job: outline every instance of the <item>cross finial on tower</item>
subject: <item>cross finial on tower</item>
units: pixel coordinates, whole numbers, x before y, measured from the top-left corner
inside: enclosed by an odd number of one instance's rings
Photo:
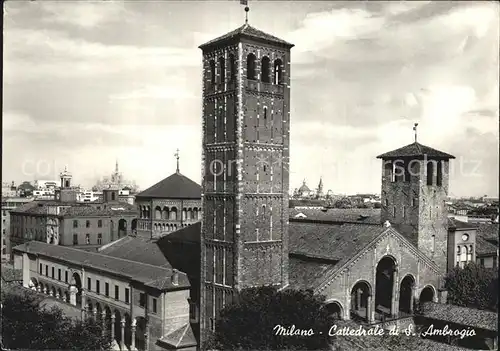
[[[245,24],[248,24],[248,13],[250,9],[249,10],[248,4],[248,0],[240,0],[240,4],[243,5],[245,5]]]
[[[118,161],[119,160],[116,160],[115,167],[115,172],[118,173],[119,172]]]
[[[180,173],[179,168],[179,149],[177,149],[175,155],[174,155],[176,158],[177,164],[176,173]]]
[[[418,123],[414,123],[413,132],[414,130],[414,138],[416,144],[417,141],[417,129]]]

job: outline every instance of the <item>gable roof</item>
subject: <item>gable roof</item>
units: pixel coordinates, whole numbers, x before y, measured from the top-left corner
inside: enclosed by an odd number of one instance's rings
[[[297,214],[301,213],[307,217],[301,221],[309,221],[309,220],[321,222],[350,223],[356,223],[379,224],[381,223],[380,215],[381,211],[380,209],[369,208],[363,209],[354,208],[350,209],[344,209],[331,208],[327,209],[289,209],[290,220],[296,219],[300,218],[294,218]]]
[[[427,146],[421,144],[416,142],[405,146],[392,151],[387,152],[376,157],[382,159],[391,159],[401,157],[408,157],[423,158],[424,156],[433,158],[450,159],[455,159],[455,157],[451,155]]]
[[[291,272],[289,279],[291,288],[306,288],[320,290],[344,267],[359,256],[369,246],[386,235],[393,235],[407,244],[408,248],[416,254],[438,273],[439,269],[436,264],[418,250],[415,244],[401,234],[393,227],[385,227],[381,224],[376,225],[349,223],[344,224],[290,221],[289,227],[290,265],[290,270],[297,268],[298,272]],[[321,274],[316,275],[315,269],[320,270]]]
[[[159,182],[147,189],[136,195],[136,198],[152,198],[175,199],[201,199],[201,194],[202,190],[201,186],[190,179],[179,173],[175,173]]]
[[[348,223],[344,224],[290,221],[289,225],[290,265],[290,272],[289,281],[292,288],[316,288],[324,279],[326,272],[331,271],[344,264],[387,229],[380,225],[369,225]]]
[[[139,262],[165,268],[172,268],[171,264],[154,241],[138,237],[126,236],[101,248],[98,253],[109,256],[126,259],[135,262]]]
[[[279,44],[288,48],[292,48],[294,45],[274,36],[257,29],[245,23],[244,25],[232,31],[214,39],[209,41],[206,43],[199,46],[202,50],[211,46],[215,46],[220,43],[241,38],[246,38],[253,39],[258,41],[262,41],[275,44]]]
[[[56,260],[60,260],[78,265],[86,268],[98,270],[119,276],[142,283],[147,286],[163,291],[168,290],[176,290],[180,288],[189,288],[190,284],[185,273],[178,271],[178,285],[173,285],[171,281],[173,270],[169,268],[156,266],[126,259],[109,256],[101,253],[89,252],[59,245],[53,245],[42,242],[35,241],[31,241],[24,244],[19,245],[13,248],[14,252],[20,252],[33,254]]]

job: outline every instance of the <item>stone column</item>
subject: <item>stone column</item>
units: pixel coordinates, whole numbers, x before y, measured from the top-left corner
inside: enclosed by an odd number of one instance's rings
[[[50,289],[49,292],[49,296],[52,296],[50,297],[54,296],[52,289]]]
[[[39,285],[38,284],[37,289],[38,292],[42,292],[41,286]]]
[[[416,289],[415,285],[412,285],[411,289],[410,300],[410,314],[413,314],[414,304],[414,298],[416,291]]]
[[[126,321],[124,317],[122,317],[121,322],[121,335],[120,346],[121,350],[124,350],[125,346],[125,327]]]
[[[102,321],[102,335],[104,336],[106,332],[106,312],[104,309],[101,314],[102,316],[101,315]]]
[[[43,291],[44,294],[47,294],[47,287],[44,286]]]
[[[392,291],[391,308],[391,317],[393,318],[397,318],[399,314],[398,312],[399,308],[398,304],[399,298],[399,289],[398,285],[399,281],[399,277],[397,267],[396,267],[393,273],[393,287]]]
[[[356,291],[355,296],[356,301],[355,302],[355,307],[356,311],[360,311],[359,310],[361,306],[362,290],[358,288]]]
[[[115,338],[115,325],[116,317],[114,313],[112,313],[111,316],[111,339],[112,343]]]
[[[132,319],[131,328],[131,344],[130,349],[131,351],[135,351],[136,350],[135,346],[135,342],[136,324],[136,319],[134,318]]]
[[[76,300],[76,296],[78,289],[77,290],[76,286],[72,285],[69,290],[70,292],[70,303],[75,306],[77,305]]]
[[[367,322],[371,324],[373,322],[374,318],[372,305],[373,301],[372,296],[371,294],[367,296],[367,309],[366,313]]]
[[[97,308],[94,308],[93,311],[93,317],[94,321],[98,322],[97,321]]]

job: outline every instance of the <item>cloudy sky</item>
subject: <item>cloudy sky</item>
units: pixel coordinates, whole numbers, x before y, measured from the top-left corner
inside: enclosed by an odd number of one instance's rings
[[[419,142],[455,155],[450,191],[454,196],[498,196],[498,144],[499,98],[498,65],[499,7],[496,2],[308,2],[252,1],[249,24],[296,44],[292,51],[291,116],[291,188],[299,187],[303,178],[313,189],[322,175],[325,187],[337,193],[380,192],[380,161],[374,158],[379,154],[413,142],[413,122],[419,122]],[[201,136],[201,53],[197,46],[238,27],[244,23],[244,7],[235,1],[94,2],[6,1],[4,5],[3,127],[2,180],[54,179],[67,164],[77,183],[90,187],[98,177],[112,172],[117,158],[126,177],[135,179],[143,190],[175,171],[175,148],[181,149],[181,172],[196,181],[200,182]]]

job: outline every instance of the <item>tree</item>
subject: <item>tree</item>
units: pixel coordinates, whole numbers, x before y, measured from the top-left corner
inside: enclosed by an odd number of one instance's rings
[[[486,268],[478,264],[470,262],[463,269],[456,267],[449,272],[445,279],[445,286],[448,291],[448,302],[455,305],[486,310],[498,311],[498,273],[497,269]]]
[[[222,310],[216,323],[215,333],[210,337],[206,346],[210,349],[227,350],[316,350],[327,349],[331,338],[327,333],[335,321],[324,306],[324,296],[314,295],[311,290],[288,290],[280,291],[272,287],[247,288],[241,291],[236,301]],[[296,335],[312,329],[313,335],[306,336]],[[282,335],[291,333],[295,335]]]
[[[102,326],[90,319],[83,321],[76,321],[66,317],[60,309],[54,307],[49,310],[39,307],[39,297],[35,294],[25,291],[18,293],[7,293],[2,295],[2,325],[3,347],[10,349],[38,350],[51,349],[76,350],[109,350],[112,342],[102,334]]]

